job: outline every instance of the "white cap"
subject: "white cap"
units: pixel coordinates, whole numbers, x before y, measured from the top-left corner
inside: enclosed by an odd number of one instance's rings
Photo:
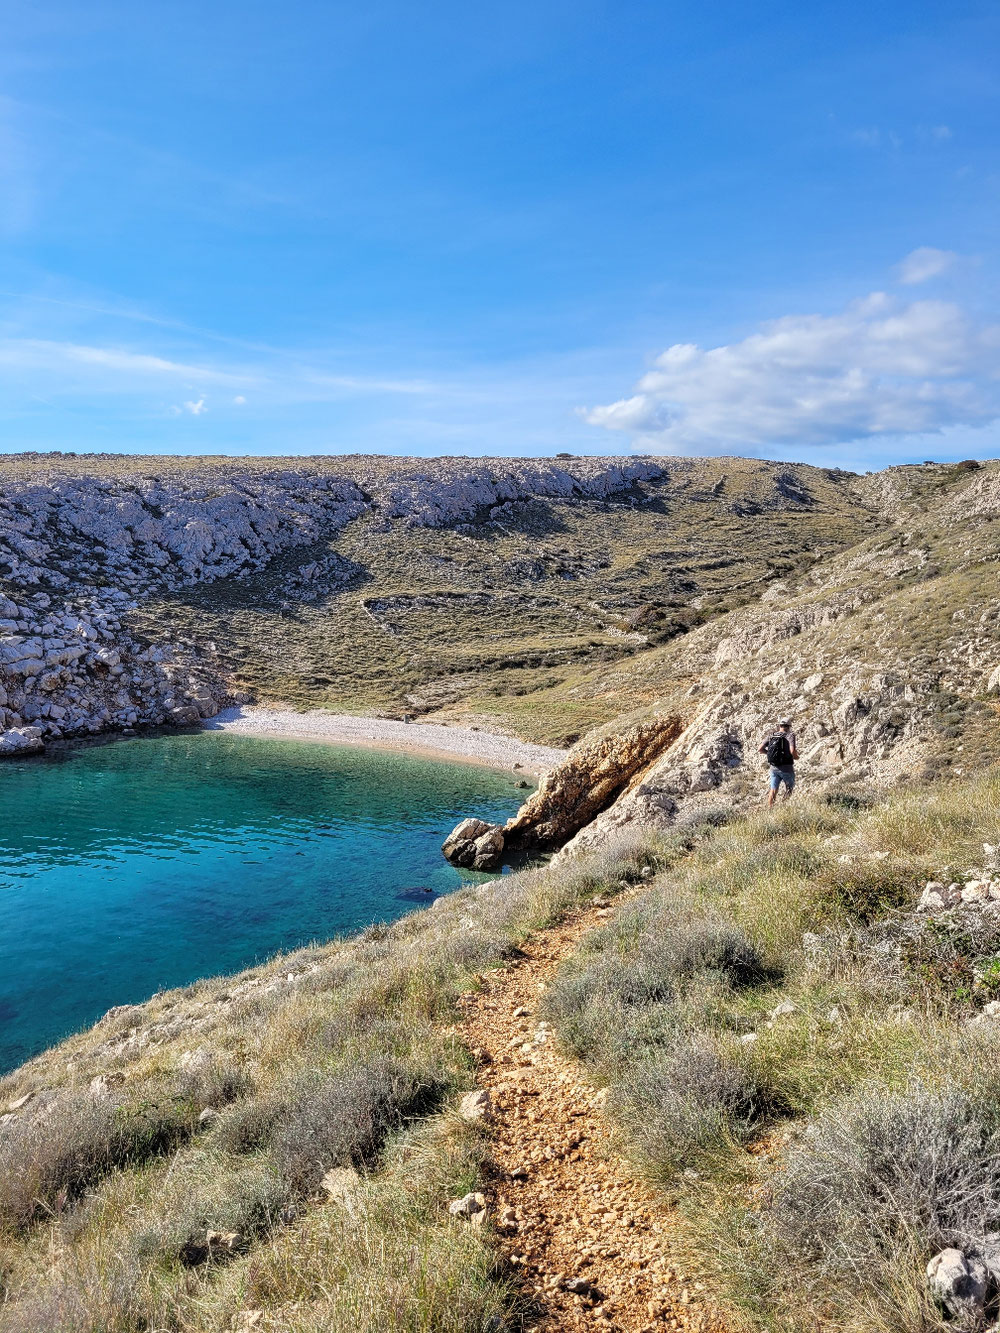
[[[784,717],[779,719],[779,726],[792,726],[792,719],[788,717]]]

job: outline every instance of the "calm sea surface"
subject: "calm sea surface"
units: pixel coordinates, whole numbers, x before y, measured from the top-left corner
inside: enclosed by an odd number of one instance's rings
[[[524,798],[513,777],[489,769],[372,750],[206,733],[128,740],[69,751],[59,757],[0,763],[0,1070],[5,1070],[102,1015],[112,1005],[143,1000],[155,991],[252,965],[274,953],[400,915],[431,898],[414,890],[450,891],[462,882],[462,874],[442,861],[439,843],[459,818],[471,813],[504,821]]]

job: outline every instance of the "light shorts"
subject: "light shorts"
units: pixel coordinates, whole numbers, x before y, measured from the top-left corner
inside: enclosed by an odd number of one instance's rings
[[[770,789],[776,793],[783,783],[790,793],[795,786],[795,771],[792,765],[782,767],[770,766]]]

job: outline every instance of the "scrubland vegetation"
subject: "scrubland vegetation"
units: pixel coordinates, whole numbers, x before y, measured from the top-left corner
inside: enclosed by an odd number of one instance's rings
[[[922,789],[871,806],[849,791],[701,832],[694,850],[586,942],[550,991],[546,1006],[564,1041],[610,1089],[609,1108],[625,1151],[677,1201],[688,1221],[690,1247],[733,1309],[736,1326],[751,1329],[854,1329],[905,1332],[957,1326],[928,1290],[925,1265],[943,1247],[977,1250],[1000,1224],[1000,1021],[983,1013],[1000,980],[1000,920],[997,903],[970,903],[933,916],[915,911],[926,880],[969,878],[1000,827],[1000,776]]]
[[[474,1229],[448,1216],[448,1202],[488,1179],[489,1128],[464,1122],[454,1107],[474,1081],[473,1057],[455,1037],[456,997],[517,953],[518,940],[592,898],[632,890],[560,971],[543,1004],[561,1042],[607,1090],[621,1148],[681,1212],[684,1243],[738,1329],[915,1333],[960,1326],[929,1290],[924,1267],[941,1248],[975,1248],[1000,1224],[1000,1024],[985,1007],[1000,994],[1000,903],[986,899],[930,914],[916,909],[924,881],[968,878],[1000,836],[1000,775],[979,778],[916,788],[882,800],[848,787],[739,820],[721,806],[684,816],[667,836],[624,839],[601,853],[470,887],[393,925],[277,960],[245,991],[237,978],[199,983],[168,1002],[219,1015],[197,1034],[102,1058],[105,1082],[94,1090],[94,1039],[76,1038],[0,1083],[0,1105],[34,1095],[0,1127],[0,1328],[6,1333],[138,1333],[241,1329],[462,1331],[515,1327],[518,1299],[493,1250],[490,1228]]]

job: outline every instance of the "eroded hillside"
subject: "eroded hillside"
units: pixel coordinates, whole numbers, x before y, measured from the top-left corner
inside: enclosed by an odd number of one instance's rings
[[[239,461],[20,456],[0,462],[0,621],[5,747],[13,750],[88,731],[192,721],[211,714],[233,690],[301,705],[482,718],[535,739],[565,741],[621,712],[621,701],[578,686],[591,671],[643,654],[733,605],[755,600],[771,582],[859,541],[877,523],[875,507],[854,495],[849,474],[745,460],[578,459],[561,461],[328,459]]]

